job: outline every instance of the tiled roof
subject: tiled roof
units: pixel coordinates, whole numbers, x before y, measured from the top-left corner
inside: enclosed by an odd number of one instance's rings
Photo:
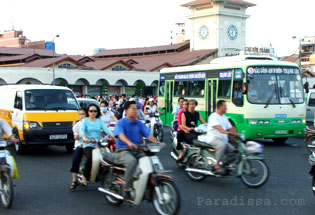
[[[88,61],[94,61],[94,59],[88,56],[76,55],[70,55],[68,56],[75,60],[80,62],[82,60],[86,58],[90,60]]]
[[[160,67],[165,64],[175,66],[189,65],[197,63],[203,59],[212,55],[217,51],[216,49],[197,51],[189,52],[191,50],[187,49],[181,52],[165,54],[145,56],[125,57],[119,58],[103,59],[99,59],[94,62],[90,62],[85,64],[87,66],[92,67],[95,69],[104,69],[104,68],[119,62],[121,59],[125,64],[129,60],[133,60],[137,62],[136,64],[129,65],[134,67],[135,69],[139,70],[152,71]]]
[[[176,51],[180,51],[189,47],[189,42],[185,42],[185,43],[174,44],[170,45],[154,46],[150,47],[134,48],[124,49],[117,49],[105,50],[93,56],[96,57],[100,57],[105,56],[103,57],[110,56],[128,55],[137,54],[142,55],[145,53],[149,54],[152,53],[156,52],[167,51],[171,52],[175,50]]]
[[[33,61],[29,63],[22,65],[24,67],[39,67],[43,68],[51,66],[53,63],[54,62],[56,64],[60,63],[60,62],[68,60],[71,61],[80,66],[84,66],[84,65],[75,60],[70,57],[66,55],[64,55],[53,59],[54,58],[47,58]]]
[[[283,59],[283,61],[286,61],[295,63],[297,60],[298,62],[299,56],[300,55],[294,54],[290,56]]]
[[[33,54],[37,54],[41,56],[52,57],[53,55],[53,51],[49,50],[41,49],[21,48],[4,47],[0,47],[0,56],[9,55],[18,55]],[[57,56],[59,55],[55,53],[55,56]]]
[[[241,0],[194,0],[196,1],[189,2],[185,4],[181,5],[184,7],[188,7],[196,5],[200,5],[209,3],[214,2],[218,2],[222,1],[227,2],[239,4],[249,6],[255,6],[255,4],[245,1]]]
[[[31,58],[35,60],[36,59],[40,59],[40,56],[37,54],[23,54],[25,55],[20,55],[8,56],[0,57],[0,64],[3,64],[8,63],[14,61],[19,61],[19,60],[21,61],[28,60],[26,59]]]

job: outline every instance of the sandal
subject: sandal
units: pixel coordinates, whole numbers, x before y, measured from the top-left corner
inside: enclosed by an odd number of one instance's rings
[[[79,184],[78,181],[73,181],[70,187],[70,190],[74,190]]]
[[[85,184],[84,182],[81,183],[82,187],[87,187],[88,186],[88,182],[86,180]]]

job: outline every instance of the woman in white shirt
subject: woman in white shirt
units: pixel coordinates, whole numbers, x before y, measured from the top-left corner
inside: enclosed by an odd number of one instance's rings
[[[82,144],[80,138],[80,128],[81,122],[87,115],[87,113],[85,109],[80,109],[79,112],[79,117],[80,121],[77,122],[73,127],[73,131],[75,142],[75,150],[72,163],[72,167],[70,171],[72,172],[72,183],[70,187],[70,190],[72,190],[76,188],[79,184],[79,183],[77,180],[77,174],[79,171],[81,160],[83,155],[83,151]]]
[[[163,115],[164,114],[160,111],[158,109],[156,104],[154,104],[154,100],[155,99],[151,98],[149,100],[149,105],[146,105],[144,109],[144,114],[147,115],[153,114],[157,112],[161,114],[159,115]]]
[[[113,112],[109,110],[108,105],[109,104],[105,101],[101,103],[101,112],[102,114],[101,119],[106,125],[112,122],[116,122],[118,121]]]

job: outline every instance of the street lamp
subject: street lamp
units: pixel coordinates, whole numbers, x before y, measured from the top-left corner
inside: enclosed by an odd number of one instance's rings
[[[53,85],[55,85],[55,63],[54,59],[55,53],[55,44],[54,40],[55,42],[55,38],[59,37],[59,35],[56,35],[53,39],[53,45],[54,43],[53,47]]]
[[[298,37],[299,41],[299,66],[302,71],[301,64],[301,48],[302,50],[301,44],[301,40],[303,39],[299,38]],[[296,36],[292,36],[292,39],[296,39],[297,37]]]

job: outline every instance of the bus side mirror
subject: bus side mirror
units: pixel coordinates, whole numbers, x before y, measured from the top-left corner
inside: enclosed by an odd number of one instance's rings
[[[306,93],[309,93],[309,87],[310,89],[309,84],[308,82],[307,82],[305,82],[304,87]]]
[[[14,105],[14,108],[22,110],[22,105],[21,101],[17,100]]]
[[[247,94],[248,84],[249,83],[243,83],[243,94]]]

